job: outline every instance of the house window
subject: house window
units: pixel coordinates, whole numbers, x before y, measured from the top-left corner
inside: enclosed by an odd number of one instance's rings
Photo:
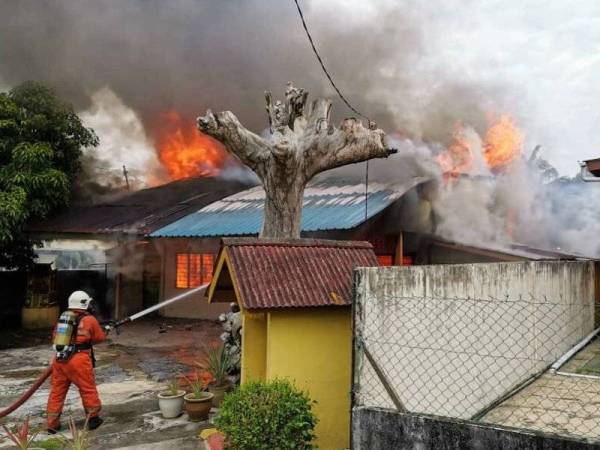
[[[393,256],[391,255],[377,255],[377,258],[380,266],[392,266],[393,264]]]
[[[178,253],[176,261],[176,287],[184,289],[197,287],[210,282],[213,274],[214,254],[186,253]]]

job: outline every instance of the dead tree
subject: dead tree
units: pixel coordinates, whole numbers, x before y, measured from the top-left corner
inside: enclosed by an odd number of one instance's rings
[[[288,82],[285,104],[280,101],[273,102],[271,92],[266,92],[266,105],[271,133],[267,138],[261,137],[245,128],[230,111],[213,114],[210,110],[197,120],[199,130],[219,140],[225,147],[258,175],[266,193],[263,224],[260,236],[298,238],[300,234],[301,217],[304,189],[309,180],[322,171],[375,158],[384,158],[395,151],[386,148],[384,141],[384,132],[371,122],[367,129],[359,120],[352,118],[344,119],[339,129],[330,124],[331,102],[326,99],[315,99],[308,108],[306,104],[308,93],[303,89],[298,89]]]

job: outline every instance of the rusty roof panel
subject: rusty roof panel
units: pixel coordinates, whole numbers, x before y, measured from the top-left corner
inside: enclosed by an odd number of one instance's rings
[[[174,222],[188,214],[223,198],[246,189],[251,185],[247,183],[211,178],[196,177],[179,180],[163,185],[123,194],[115,198],[96,204],[84,204],[74,206],[52,217],[30,224],[29,232],[40,233],[128,234],[144,235]]]
[[[353,268],[358,267],[369,267],[378,265],[377,259],[370,243],[363,242],[304,239],[294,240],[260,240],[253,238],[223,239],[223,244],[229,258],[230,268],[234,274],[242,306],[247,310],[350,305],[352,301]]]

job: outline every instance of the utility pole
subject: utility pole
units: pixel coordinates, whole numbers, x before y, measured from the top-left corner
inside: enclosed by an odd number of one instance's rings
[[[128,190],[130,190],[130,187],[128,177],[128,172],[125,165],[123,165],[123,172],[126,184],[127,191]]]

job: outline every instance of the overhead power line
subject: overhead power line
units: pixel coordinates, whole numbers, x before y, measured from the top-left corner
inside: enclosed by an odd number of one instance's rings
[[[331,85],[337,93],[340,98],[346,105],[349,109],[361,117],[367,120],[369,128],[372,122],[369,117],[363,114],[352,105],[342,93],[333,80],[330,74],[326,68],[322,59],[316,47],[313,39],[309,31],[301,8],[297,0],[294,0],[304,29],[313,51],[322,69],[329,81]],[[365,222],[368,218],[368,211],[369,167],[369,160],[367,160],[365,167]]]
[[[295,3],[302,22],[303,27],[305,31],[314,53],[321,67],[328,79],[331,85],[348,108],[361,117],[365,118],[368,122],[372,122],[371,121],[368,116],[364,115],[353,106],[342,93],[333,80],[330,74],[326,68],[322,59],[316,47],[312,37],[309,31],[301,8],[298,2],[298,0],[294,0]]]

